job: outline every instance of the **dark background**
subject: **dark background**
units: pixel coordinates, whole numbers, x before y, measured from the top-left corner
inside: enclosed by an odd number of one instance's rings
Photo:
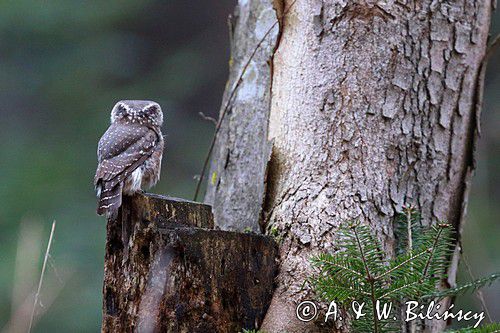
[[[227,76],[229,58],[227,16],[233,11],[234,0],[173,0],[73,1],[63,0],[49,1],[21,0],[0,2],[0,253],[0,330],[15,329],[25,325],[36,286],[52,221],[57,220],[55,237],[41,295],[41,317],[36,327],[36,332],[96,332],[100,330],[102,273],[105,236],[105,220],[95,214],[96,200],[92,184],[96,163],[96,144],[109,122],[109,112],[118,99],[151,99],[162,104],[165,117],[166,148],[161,181],[153,192],[191,199],[196,185],[194,178],[199,172],[215,126],[199,116],[199,111],[216,118]],[[464,232],[464,250],[474,275],[479,276],[500,270],[499,184],[500,98],[500,50],[489,63],[482,123],[483,135],[479,146],[478,169],[470,199],[469,216]],[[500,289],[498,283],[484,291],[491,314],[500,320]],[[459,306],[479,310],[476,297],[459,298]],[[495,13],[492,35],[500,31],[499,13]],[[462,267],[461,281],[468,279]]]

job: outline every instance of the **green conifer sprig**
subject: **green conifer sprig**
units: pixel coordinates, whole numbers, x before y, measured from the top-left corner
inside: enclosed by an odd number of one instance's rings
[[[381,245],[368,226],[355,222],[348,223],[339,230],[339,250],[333,253],[323,253],[310,259],[317,273],[310,281],[317,295],[322,299],[329,301],[334,300],[346,308],[354,301],[365,304],[365,316],[353,321],[353,332],[396,332],[400,330],[400,324],[393,321],[383,321],[378,319],[375,312],[376,301],[400,304],[405,300],[428,301],[475,290],[491,283],[500,277],[500,274],[494,274],[489,277],[470,282],[461,286],[443,291],[438,290],[438,283],[446,278],[446,271],[455,246],[454,234],[451,225],[444,223],[439,223],[427,229],[422,227],[419,215],[413,207],[407,205],[395,229],[398,242],[396,258],[389,258],[383,254]]]
[[[497,280],[500,279],[500,273],[495,273],[486,277],[480,278],[462,285],[457,286],[457,287],[444,290],[436,291],[430,294],[422,296],[424,298],[437,298],[439,299],[450,296],[456,296],[474,292],[482,288],[490,285]]]

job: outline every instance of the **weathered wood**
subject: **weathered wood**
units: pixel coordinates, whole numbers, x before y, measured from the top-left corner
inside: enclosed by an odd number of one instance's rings
[[[213,227],[213,218],[210,206],[166,197],[146,194],[124,199],[123,206],[116,221],[108,221],[103,294],[103,315],[102,332],[237,332],[243,328],[252,328],[261,323],[271,298],[277,266],[275,260],[277,248],[273,240],[261,235],[239,233],[208,229]]]
[[[267,137],[271,92],[271,59],[278,37],[278,28],[276,15],[271,0],[253,0],[251,1],[239,1],[234,13],[232,32],[235,42],[231,44],[230,75],[222,103],[222,112],[232,91],[239,81],[239,86],[235,93],[228,111],[222,122],[212,157],[205,202],[213,205],[216,225],[224,230],[242,231],[248,229],[260,233],[259,220],[261,216],[265,192],[265,175],[272,147]],[[241,81],[238,80],[250,57],[250,62]]]

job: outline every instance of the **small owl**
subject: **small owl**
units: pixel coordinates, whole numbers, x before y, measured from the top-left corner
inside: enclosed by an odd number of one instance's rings
[[[111,124],[99,142],[97,151],[98,163],[94,183],[99,201],[97,211],[99,215],[105,214],[109,218],[115,218],[122,203],[122,195],[132,195],[144,188],[149,188],[155,185],[160,177],[161,162],[164,144],[161,128],[163,121],[163,114],[159,104],[151,101],[125,100],[117,103],[111,111]]]

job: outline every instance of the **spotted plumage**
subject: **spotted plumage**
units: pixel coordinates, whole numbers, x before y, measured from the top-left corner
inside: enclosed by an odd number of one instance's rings
[[[101,138],[97,148],[98,164],[94,180],[99,201],[97,212],[100,215],[106,214],[107,217],[116,217],[122,202],[122,195],[131,195],[139,191],[143,188],[149,188],[157,183],[160,176],[161,162],[164,144],[160,127],[163,122],[163,115],[160,107],[157,103],[149,101],[121,101],[116,104],[111,113],[111,125]]]

